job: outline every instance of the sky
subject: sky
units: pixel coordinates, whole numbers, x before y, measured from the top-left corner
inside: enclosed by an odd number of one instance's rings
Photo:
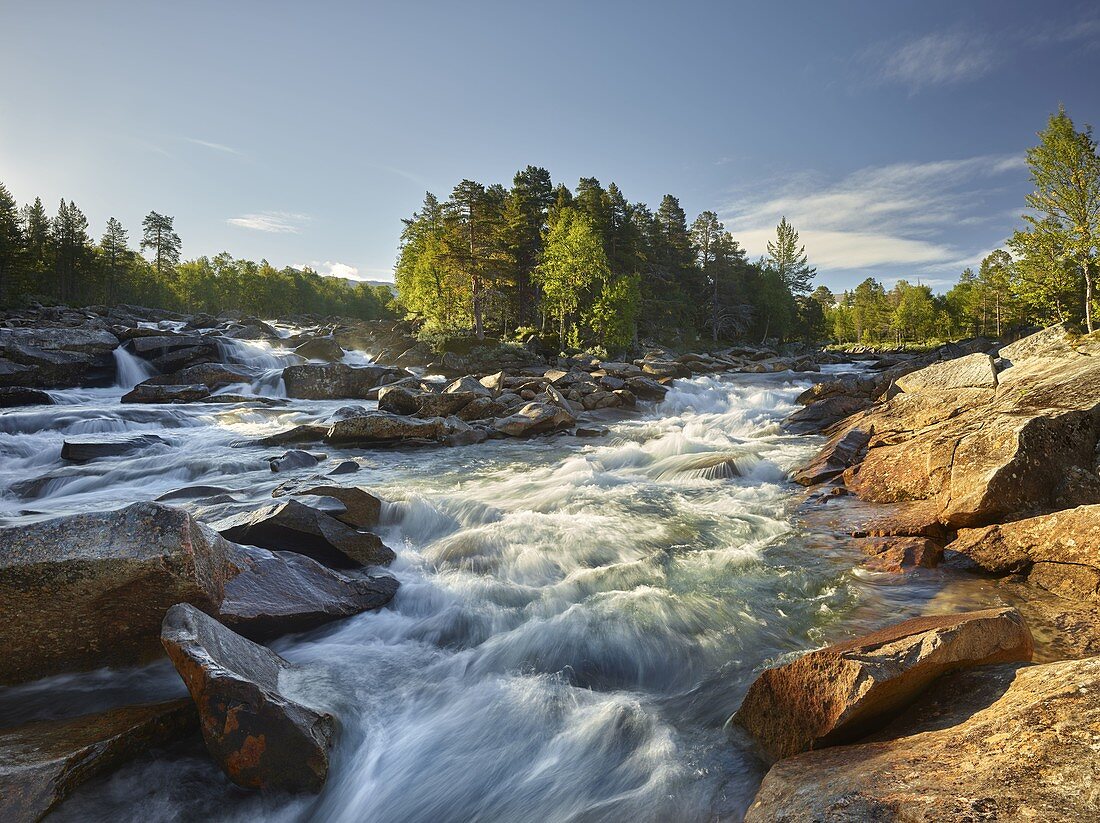
[[[509,184],[516,169],[537,164],[571,187],[584,175],[619,184],[628,199],[656,206],[665,193],[677,195],[689,218],[713,209],[753,257],[760,255],[783,214],[798,228],[819,281],[839,292],[872,275],[889,284],[901,277],[942,290],[1020,227],[1028,176],[1023,154],[1060,103],[1078,124],[1100,122],[1100,4],[1081,2],[662,2],[294,2],[84,2],[0,0],[0,179],[22,203],[40,195],[52,213],[61,197],[77,201],[98,237],[108,217],[120,218],[136,244],[142,218],[150,209],[174,216],[185,257],[229,253],[358,279],[391,280],[401,226],[430,190],[444,198],[462,178]]]

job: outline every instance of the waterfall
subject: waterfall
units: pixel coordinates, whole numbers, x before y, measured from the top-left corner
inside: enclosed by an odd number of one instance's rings
[[[128,390],[133,388],[138,384],[151,377],[157,373],[151,364],[128,351],[124,347],[120,346],[114,349],[113,354],[116,366],[116,386]]]

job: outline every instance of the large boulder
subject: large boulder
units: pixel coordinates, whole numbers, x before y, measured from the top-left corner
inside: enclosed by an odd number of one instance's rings
[[[304,399],[372,399],[372,390],[379,386],[408,375],[404,370],[378,366],[353,367],[342,363],[332,363],[323,365],[307,364],[288,366],[283,371],[283,377],[288,397]]]
[[[514,414],[504,418],[497,418],[492,425],[500,433],[515,437],[522,437],[564,429],[574,425],[577,420],[571,413],[555,405],[548,403],[531,402],[525,405]]]
[[[139,384],[122,396],[120,402],[129,403],[166,404],[199,402],[209,397],[209,390],[204,384],[192,384],[174,385],[153,383],[146,381]]]
[[[444,421],[440,418],[424,419],[381,412],[346,418],[335,422],[326,433],[324,438],[327,443],[349,446],[359,445],[366,446],[397,443],[413,440],[441,440],[445,433]]]
[[[9,408],[34,405],[54,405],[54,399],[47,393],[37,389],[10,386],[8,387],[0,387],[0,408]]]
[[[806,751],[850,742],[877,730],[918,697],[938,676],[964,667],[1003,662],[1030,661],[1033,650],[1032,636],[1015,609],[993,609],[975,612],[910,619],[867,636],[811,652],[790,663],[763,672],[752,685],[730,723],[745,730],[772,761]]]
[[[344,507],[343,512],[332,512],[335,518],[354,528],[369,528],[377,525],[380,519],[382,504],[380,499],[361,488],[307,482],[280,485],[272,493],[273,498],[291,494],[305,496],[316,496],[332,498],[339,501]]]
[[[215,362],[207,362],[190,366],[169,374],[153,376],[135,387],[150,386],[204,385],[210,392],[232,385],[251,382],[256,376],[242,367]]]
[[[865,453],[872,434],[872,428],[850,427],[835,433],[810,463],[794,472],[791,477],[793,481],[802,485],[811,486],[835,478],[860,461]]]
[[[120,345],[118,339],[107,330],[91,328],[63,328],[46,326],[37,328],[0,328],[0,386],[16,386],[41,388],[79,386],[105,386],[114,383],[116,369],[112,351]]]
[[[340,361],[344,355],[343,348],[330,336],[314,337],[302,343],[295,348],[295,353],[307,359],[334,362]]]
[[[773,765],[745,817],[747,823],[811,821],[845,821],[852,823],[972,823],[976,821],[1100,821],[1100,759],[1096,754],[1096,729],[1100,727],[1100,657],[1030,666],[1004,664],[959,671],[938,682],[896,722],[864,743],[806,752]]]
[[[327,778],[329,763],[328,754],[337,728],[332,715],[303,705],[286,694],[281,683],[295,669],[277,654],[238,635],[194,607],[182,603],[172,607],[164,617],[161,639],[198,708],[202,735],[213,758],[234,783],[250,789],[318,792]]]
[[[193,334],[161,332],[154,335],[134,336],[125,343],[128,350],[150,362],[159,372],[168,373],[201,363],[215,363],[221,359],[216,337]]]
[[[1100,597],[1100,505],[1086,505],[1053,513],[980,528],[959,530],[957,539],[949,545],[949,549],[964,556],[982,570],[995,574],[1026,573],[1029,580],[1055,593],[1071,599],[1088,600]]]
[[[151,748],[165,745],[194,731],[197,727],[197,716],[193,702],[185,698],[164,703],[124,707],[63,720],[34,722],[0,732],[0,819],[11,821],[40,821],[81,783],[112,770],[121,764]]]
[[[955,359],[936,363],[897,378],[894,383],[900,390],[909,393],[926,390],[939,391],[967,388],[995,388],[998,384],[997,373],[993,357],[984,353],[976,353]]]
[[[390,563],[396,556],[375,534],[359,531],[320,510],[305,505],[296,500],[290,500],[251,511],[229,516],[212,525],[227,540],[274,550],[290,551],[305,555],[329,566],[348,567]]]

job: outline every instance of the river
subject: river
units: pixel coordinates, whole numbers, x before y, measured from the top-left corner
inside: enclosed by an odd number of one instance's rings
[[[303,667],[287,687],[297,698],[336,713],[342,726],[326,788],[316,799],[255,795],[232,787],[196,744],[175,745],[83,787],[50,818],[62,821],[539,821],[700,821],[740,818],[764,773],[746,745],[722,728],[759,669],[836,638],[916,614],[953,609],[958,583],[932,569],[897,576],[867,572],[842,536],[797,516],[805,492],[785,480],[788,471],[811,456],[821,440],[787,434],[780,426],[811,374],[704,376],[677,382],[664,401],[609,421],[607,437],[498,441],[457,449],[340,450],[327,447],[322,470],[352,458],[362,466],[356,474],[333,478],[365,487],[385,500],[381,536],[399,555],[389,571],[403,582],[392,606],[273,643],[278,652]],[[348,401],[137,406],[119,404],[122,388],[54,392],[59,406],[7,411],[0,418],[0,516],[6,526],[74,512],[110,509],[193,485],[217,487],[215,503],[177,498],[200,516],[270,503],[272,488],[288,477],[270,472],[266,458],[282,452],[239,442],[330,416]],[[0,691],[0,719],[6,724],[186,694],[173,668],[164,662],[136,669],[67,675]],[[65,435],[141,432],[163,439],[134,455],[65,466],[59,455]],[[272,371],[239,391],[279,396],[278,366],[288,355],[254,343],[235,352]],[[142,376],[126,363],[125,383]]]

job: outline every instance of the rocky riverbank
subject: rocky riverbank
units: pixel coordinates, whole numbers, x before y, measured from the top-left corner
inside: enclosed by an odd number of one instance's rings
[[[754,821],[836,820],[863,821],[1080,820],[1100,818],[1100,758],[1096,757],[1097,669],[1100,664],[1100,480],[1098,474],[1100,419],[1100,343],[1057,326],[1003,347],[977,341],[948,359],[917,358],[882,369],[874,376],[817,384],[799,399],[807,405],[789,420],[807,431],[819,426],[829,440],[814,460],[792,476],[813,490],[806,501],[806,517],[830,517],[865,548],[871,569],[901,572],[912,566],[936,566],[994,576],[1021,610],[913,621],[806,655],[760,676],[731,720],[731,728],[754,739],[772,766],[746,819]],[[1046,646],[1068,660],[1032,665],[1032,641],[1026,623],[1043,635]],[[859,505],[837,503],[854,496]]]

